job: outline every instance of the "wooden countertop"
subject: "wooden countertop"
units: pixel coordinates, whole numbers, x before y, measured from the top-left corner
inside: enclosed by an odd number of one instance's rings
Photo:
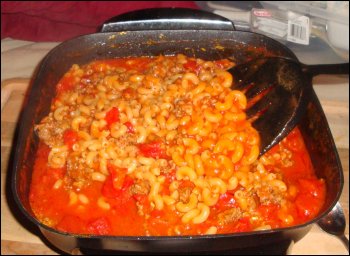
[[[12,199],[7,197],[8,186],[7,175],[8,162],[11,150],[13,134],[24,97],[25,90],[28,83],[28,79],[11,79],[2,83],[2,89],[7,88],[1,96],[2,100],[7,98],[7,103],[2,106],[1,125],[1,228],[1,254],[5,255],[14,254],[26,254],[30,255],[45,254],[59,254],[61,253],[48,243],[35,226],[31,226],[25,219],[19,218],[17,213],[13,210],[13,204]],[[292,247],[291,253],[296,255],[307,254],[333,254],[349,255],[342,243],[335,237],[324,232],[315,224],[309,233]],[[348,135],[346,136],[335,136],[336,143],[338,147],[338,151],[343,165],[345,182],[343,192],[340,199],[340,202],[344,209],[347,223],[346,230],[347,238],[349,235],[349,148],[343,145],[348,145]],[[344,115],[348,114],[348,101],[345,105],[336,101],[324,102],[321,101],[330,124],[331,128],[338,129],[341,133],[345,126],[348,134],[348,118],[346,123],[341,123]],[[334,129],[332,131],[334,136]]]

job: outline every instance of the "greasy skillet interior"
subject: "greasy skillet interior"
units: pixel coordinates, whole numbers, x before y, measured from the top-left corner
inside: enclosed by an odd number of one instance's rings
[[[342,171],[338,156],[325,116],[314,92],[306,114],[301,122],[300,126],[318,176],[324,178],[327,183],[327,199],[323,210],[316,219],[304,225],[277,230],[226,235],[216,235],[197,237],[125,237],[77,236],[63,233],[47,227],[36,220],[29,204],[29,189],[31,180],[32,168],[38,140],[33,131],[33,127],[48,113],[52,98],[55,96],[55,86],[64,73],[75,63],[81,65],[97,59],[102,59],[138,56],[172,55],[182,53],[188,56],[211,60],[229,58],[239,63],[260,54],[265,55],[275,55],[295,58],[294,54],[285,47],[277,42],[264,36],[248,32],[234,31],[203,30],[199,31],[189,30],[160,30],[156,31],[135,31],[115,33],[100,33],[83,36],[64,42],[52,50],[42,62],[34,78],[20,118],[14,156],[12,186],[16,201],[22,211],[29,219],[37,225],[48,239],[61,249],[66,250],[77,243],[85,247],[137,251],[186,251],[191,250],[195,251],[216,250],[214,248],[229,249],[269,243],[280,240],[287,239],[298,240],[306,234],[314,222],[329,211],[339,198],[342,189],[343,181]],[[311,79],[306,83],[311,83]]]

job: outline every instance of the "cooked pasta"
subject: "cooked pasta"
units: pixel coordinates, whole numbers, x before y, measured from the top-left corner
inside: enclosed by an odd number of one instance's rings
[[[209,61],[178,55],[169,57],[135,58],[95,61],[83,66],[73,65],[57,85],[57,94],[52,104],[50,113],[34,128],[41,141],[34,170],[30,201],[34,212],[40,221],[50,219],[53,228],[74,233],[124,235],[198,235],[263,230],[299,224],[314,216],[323,203],[324,189],[323,181],[316,178],[309,163],[305,167],[305,171],[300,173],[297,181],[290,173],[303,163],[308,163],[307,153],[297,129],[291,135],[272,150],[259,159],[259,135],[245,115],[247,100],[243,92],[231,89],[233,78],[225,69],[233,65],[229,60]],[[313,198],[313,207],[301,201],[304,196]],[[299,143],[299,151],[295,150],[293,143]]]

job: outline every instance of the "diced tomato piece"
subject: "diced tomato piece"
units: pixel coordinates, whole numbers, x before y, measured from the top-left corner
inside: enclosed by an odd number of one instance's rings
[[[170,186],[170,183],[174,181],[176,178],[176,170],[174,169],[171,170],[163,173],[161,174],[165,177],[165,181],[164,184],[169,184]]]
[[[142,203],[140,204],[145,204],[146,202],[147,200],[148,202],[148,196],[144,194],[134,194],[133,197],[136,201]]]
[[[129,87],[127,88],[122,91],[122,97],[126,99],[130,99],[135,98],[135,97],[137,93],[135,89]]]
[[[113,185],[112,178],[111,180],[110,176],[109,176],[104,183],[102,188],[102,192],[103,196],[107,197],[108,198],[116,198],[120,197],[123,191],[120,189],[115,189]]]
[[[260,213],[264,220],[268,220],[272,218],[274,217],[272,216],[276,216],[279,209],[279,206],[274,204],[270,204],[268,205],[260,205],[257,210]]]
[[[278,144],[274,146],[267,152],[272,155],[276,153],[278,153],[280,145],[279,147],[279,144]]]
[[[84,233],[84,229],[81,227],[84,227],[86,223],[80,218],[76,216],[70,215],[65,215],[57,225],[56,228],[61,231],[66,232],[78,234],[80,233]]]
[[[302,152],[304,145],[303,138],[298,128],[294,128],[288,135],[285,144],[289,149],[295,152]]]
[[[141,144],[138,145],[140,151],[145,157],[160,158],[167,158],[166,152],[162,142],[158,141],[153,141],[153,142]]]
[[[92,221],[87,224],[87,230],[92,233],[98,235],[107,235],[111,233],[111,226],[107,218],[103,217],[102,217]]]
[[[67,75],[62,78],[57,85],[56,90],[57,93],[61,93],[70,90],[72,90],[74,86],[75,80],[73,76],[69,75]]]
[[[117,198],[122,196],[125,192],[134,182],[132,178],[126,175],[127,171],[126,169],[118,168],[113,165],[108,163],[107,167],[110,173],[110,174],[107,178],[102,188],[102,193],[105,197],[110,198]]]
[[[309,179],[300,179],[299,181],[301,193],[307,193],[315,197],[321,197],[324,195],[325,189],[325,185],[323,180],[319,180],[315,178],[311,178]]]
[[[297,197],[295,202],[299,216],[303,219],[306,219],[307,217],[311,217],[310,204],[310,203],[312,204],[314,200],[312,196],[305,194],[304,194],[297,196]]]
[[[297,208],[298,213],[301,218],[311,218],[315,216],[320,210],[325,200],[325,194],[326,190],[324,181],[316,179],[299,179],[299,193],[295,200],[295,204]]]
[[[225,194],[220,195],[219,199],[216,205],[215,204],[215,208],[220,209],[225,209],[234,207],[234,206],[236,202],[233,195],[235,195],[228,192],[224,193]]]
[[[131,122],[126,122],[123,124],[127,127],[128,133],[135,133],[135,131],[133,126]]]
[[[257,211],[260,214],[266,225],[270,225],[273,229],[274,228],[280,227],[281,221],[278,217],[278,213],[280,209],[279,205],[273,204],[270,204],[266,205],[262,205],[258,206]]]
[[[104,62],[98,61],[96,62],[91,65],[93,70],[96,72],[103,72],[107,70],[108,66],[109,66],[107,62]]]
[[[123,185],[126,175],[126,173],[124,172],[111,172],[111,176],[110,174],[112,180],[112,184],[114,189],[118,190],[122,189]]]
[[[213,62],[215,63],[217,67],[224,69],[229,68],[227,67],[231,66],[231,62],[228,60],[222,59],[224,60],[218,60]]]
[[[199,72],[201,67],[196,64],[198,63],[194,60],[188,60],[187,63],[186,63],[182,66],[186,69],[190,70],[191,72],[195,72],[197,75],[198,73]]]
[[[67,129],[67,131],[66,129],[63,135],[63,139],[66,146],[67,145],[69,149],[72,149],[72,146],[79,140],[79,136],[78,136],[77,132],[71,129]]]
[[[108,163],[107,167],[111,175],[110,176],[112,180],[113,186],[116,189],[126,189],[131,186],[134,182],[132,178],[126,175],[127,171],[127,169],[123,168],[119,168],[109,163]]]
[[[106,113],[106,115],[105,119],[107,123],[108,127],[109,127],[114,123],[119,121],[119,112],[118,108],[114,107]]]
[[[323,201],[310,195],[306,194],[300,194],[302,195],[298,195],[295,201],[295,204],[300,218],[306,220],[315,217],[321,208],[323,204]]]
[[[195,187],[194,183],[189,180],[180,180],[179,183],[179,188],[187,188],[185,187],[193,188]]]
[[[237,224],[236,225],[235,231],[238,232],[244,232],[251,231],[252,229],[251,223],[250,222],[249,217],[244,217],[240,219],[239,219]]]
[[[129,176],[125,176],[124,181],[122,186],[122,190],[126,190],[127,189],[134,184],[134,180]]]

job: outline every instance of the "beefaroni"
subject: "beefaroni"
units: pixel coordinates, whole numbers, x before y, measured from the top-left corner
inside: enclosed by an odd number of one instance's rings
[[[37,218],[45,224],[58,230],[76,234],[113,235],[120,236],[171,236],[221,234],[266,230],[298,225],[307,222],[316,216],[324,204],[326,192],[324,180],[316,177],[309,156],[298,128],[294,129],[286,138],[262,157],[258,159],[260,137],[247,118],[245,112],[248,103],[243,91],[231,90],[232,75],[224,70],[235,64],[229,60],[209,61],[192,58],[179,54],[175,56],[144,57],[93,61],[83,66],[73,65],[57,84],[55,97],[51,104],[50,113],[34,127],[41,141],[37,152],[30,191],[30,204]]]

